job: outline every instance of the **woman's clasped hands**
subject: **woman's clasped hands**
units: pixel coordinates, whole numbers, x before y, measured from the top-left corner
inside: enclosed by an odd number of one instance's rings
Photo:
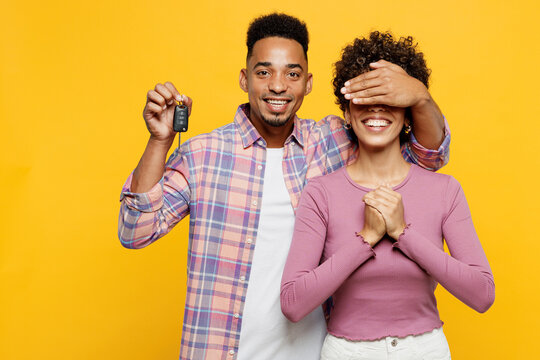
[[[402,198],[400,194],[387,185],[381,185],[378,188],[367,193],[363,198],[365,204],[364,219],[364,227],[359,233],[370,246],[375,246],[385,234],[396,240],[403,232],[406,226]]]

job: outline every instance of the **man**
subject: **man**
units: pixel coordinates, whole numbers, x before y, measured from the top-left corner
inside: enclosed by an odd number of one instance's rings
[[[279,299],[280,281],[292,234],[295,208],[307,179],[335,171],[354,158],[355,150],[339,117],[330,116],[316,123],[296,117],[304,96],[311,92],[312,80],[307,61],[308,35],[305,25],[297,19],[283,14],[271,14],[254,20],[248,31],[246,68],[240,71],[240,86],[249,95],[249,103],[238,107],[234,122],[185,142],[165,163],[166,155],[176,136],[171,127],[175,99],[182,100],[191,108],[191,99],[180,94],[171,83],[159,84],[149,93],[143,115],[151,136],[141,160],[123,188],[119,225],[119,236],[123,245],[129,248],[142,248],[163,236],[184,217],[190,213],[190,234],[186,301],[180,359],[318,359],[326,324],[320,308],[301,322],[292,325],[281,313]],[[425,150],[412,136],[413,143],[404,145],[403,152],[407,160],[416,161],[420,156],[427,167],[438,168],[446,161],[449,137],[444,135],[444,120],[426,89],[397,66],[379,61],[373,71],[350,81],[343,90],[348,98],[360,103],[377,103],[410,108],[414,123],[414,131],[420,142],[436,151]]]

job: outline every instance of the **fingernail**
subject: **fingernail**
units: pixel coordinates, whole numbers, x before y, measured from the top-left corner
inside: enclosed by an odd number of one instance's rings
[[[345,94],[347,92],[347,88],[345,87],[343,87],[340,89],[341,93]]]
[[[167,104],[170,105],[173,103],[173,100],[170,100],[170,102],[169,100]]]
[[[178,101],[182,101],[182,95],[176,95],[176,100]]]
[[[351,98],[351,94],[345,94],[345,96],[343,96],[347,99],[350,99]]]
[[[162,107],[164,111],[165,109],[166,111],[167,106],[165,105]]]
[[[346,87],[350,85],[350,81],[348,81],[344,83],[345,88]]]

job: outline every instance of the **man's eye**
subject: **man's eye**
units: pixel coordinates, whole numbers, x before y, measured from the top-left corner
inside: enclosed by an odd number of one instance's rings
[[[256,75],[265,76],[269,74],[269,72],[265,70],[262,70],[256,73],[258,74]]]
[[[299,78],[300,76],[300,74],[293,72],[289,74],[290,77],[295,78]]]

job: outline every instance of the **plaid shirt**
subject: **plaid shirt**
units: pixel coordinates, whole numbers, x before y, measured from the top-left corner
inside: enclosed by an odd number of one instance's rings
[[[145,247],[169,232],[181,219],[190,214],[187,289],[180,359],[234,359],[238,350],[243,310],[257,234],[262,198],[266,153],[266,143],[248,119],[249,105],[245,104],[238,108],[233,122],[209,133],[197,136],[187,141],[170,156],[162,180],[146,193],[130,193],[131,175],[124,186],[121,197],[122,202],[119,219],[119,238],[126,248],[140,248]],[[343,127],[343,120],[335,116],[329,116],[318,122],[295,117],[293,131],[284,144],[283,172],[293,208],[296,212],[300,195],[308,179],[335,171],[355,159],[356,146],[352,143]],[[419,145],[413,137],[411,143],[403,145],[402,152],[406,160],[417,163],[420,155],[425,168],[438,169],[447,162],[450,137],[447,127],[445,140],[438,150],[428,150]]]

